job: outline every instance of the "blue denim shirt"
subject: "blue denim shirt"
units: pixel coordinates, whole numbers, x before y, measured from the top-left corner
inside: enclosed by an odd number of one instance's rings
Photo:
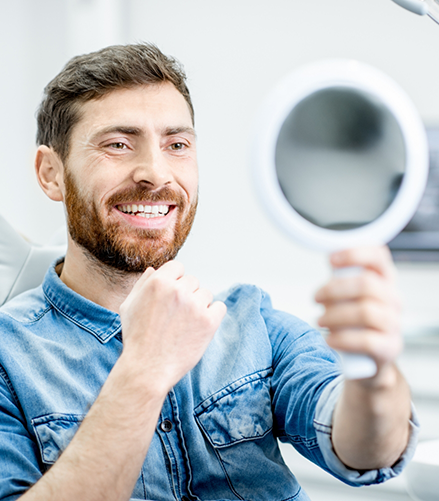
[[[301,454],[342,480],[354,486],[381,482],[398,474],[414,452],[415,430],[406,453],[394,467],[375,471],[359,472],[346,468],[333,452],[330,439],[332,412],[342,385],[338,360],[317,332],[296,317],[274,310],[267,295],[256,287],[241,284],[219,297],[227,304],[227,314],[199,364],[177,384],[166,398],[154,436],[132,496],[133,499],[166,500],[187,498],[193,500],[308,500],[308,497],[282,459],[277,440],[291,443]],[[18,296],[0,309],[0,500],[15,500],[47,471],[68,445],[95,399],[122,350],[121,324],[119,316],[81,297],[63,284],[51,266],[41,287]]]

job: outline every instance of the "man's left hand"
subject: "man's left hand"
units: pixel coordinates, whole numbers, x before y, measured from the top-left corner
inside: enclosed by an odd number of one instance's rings
[[[361,267],[358,275],[340,278],[335,276],[316,293],[315,299],[325,307],[325,313],[319,318],[319,325],[330,330],[326,341],[332,348],[343,351],[367,354],[375,360],[380,370],[395,361],[403,346],[400,330],[401,300],[396,285],[396,272],[389,249],[385,247],[366,247],[338,252],[331,255],[331,264],[334,269],[355,266]]]

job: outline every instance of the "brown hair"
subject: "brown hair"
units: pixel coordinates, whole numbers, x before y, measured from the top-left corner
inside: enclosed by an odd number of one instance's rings
[[[194,112],[183,68],[177,60],[162,53],[155,45],[147,43],[137,43],[139,44],[110,46],[96,52],[72,58],[63,69],[44,89],[44,97],[37,113],[37,144],[51,147],[60,157],[63,162],[67,159],[69,151],[69,142],[73,126],[80,120],[80,105],[85,102],[99,98],[118,88],[127,88],[139,85],[158,84],[165,82],[171,82],[186,100],[193,120]]]

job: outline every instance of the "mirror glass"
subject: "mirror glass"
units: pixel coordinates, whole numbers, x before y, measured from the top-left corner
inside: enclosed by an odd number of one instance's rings
[[[275,148],[275,160],[276,172],[280,187],[285,197],[294,210],[308,221],[322,228],[340,231],[353,229],[369,224],[383,214],[394,201],[404,177],[407,160],[406,146],[402,130],[391,110],[375,97],[364,90],[335,86],[312,92],[293,107],[281,126]]]

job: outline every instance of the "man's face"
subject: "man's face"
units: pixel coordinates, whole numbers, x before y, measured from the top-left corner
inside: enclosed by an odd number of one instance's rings
[[[69,232],[72,239],[102,263],[122,271],[142,272],[149,266],[156,268],[175,257],[190,231],[196,211],[198,178],[195,138],[190,112],[183,96],[169,83],[115,90],[102,98],[83,103],[81,119],[73,130],[69,155],[64,167],[64,192]]]

